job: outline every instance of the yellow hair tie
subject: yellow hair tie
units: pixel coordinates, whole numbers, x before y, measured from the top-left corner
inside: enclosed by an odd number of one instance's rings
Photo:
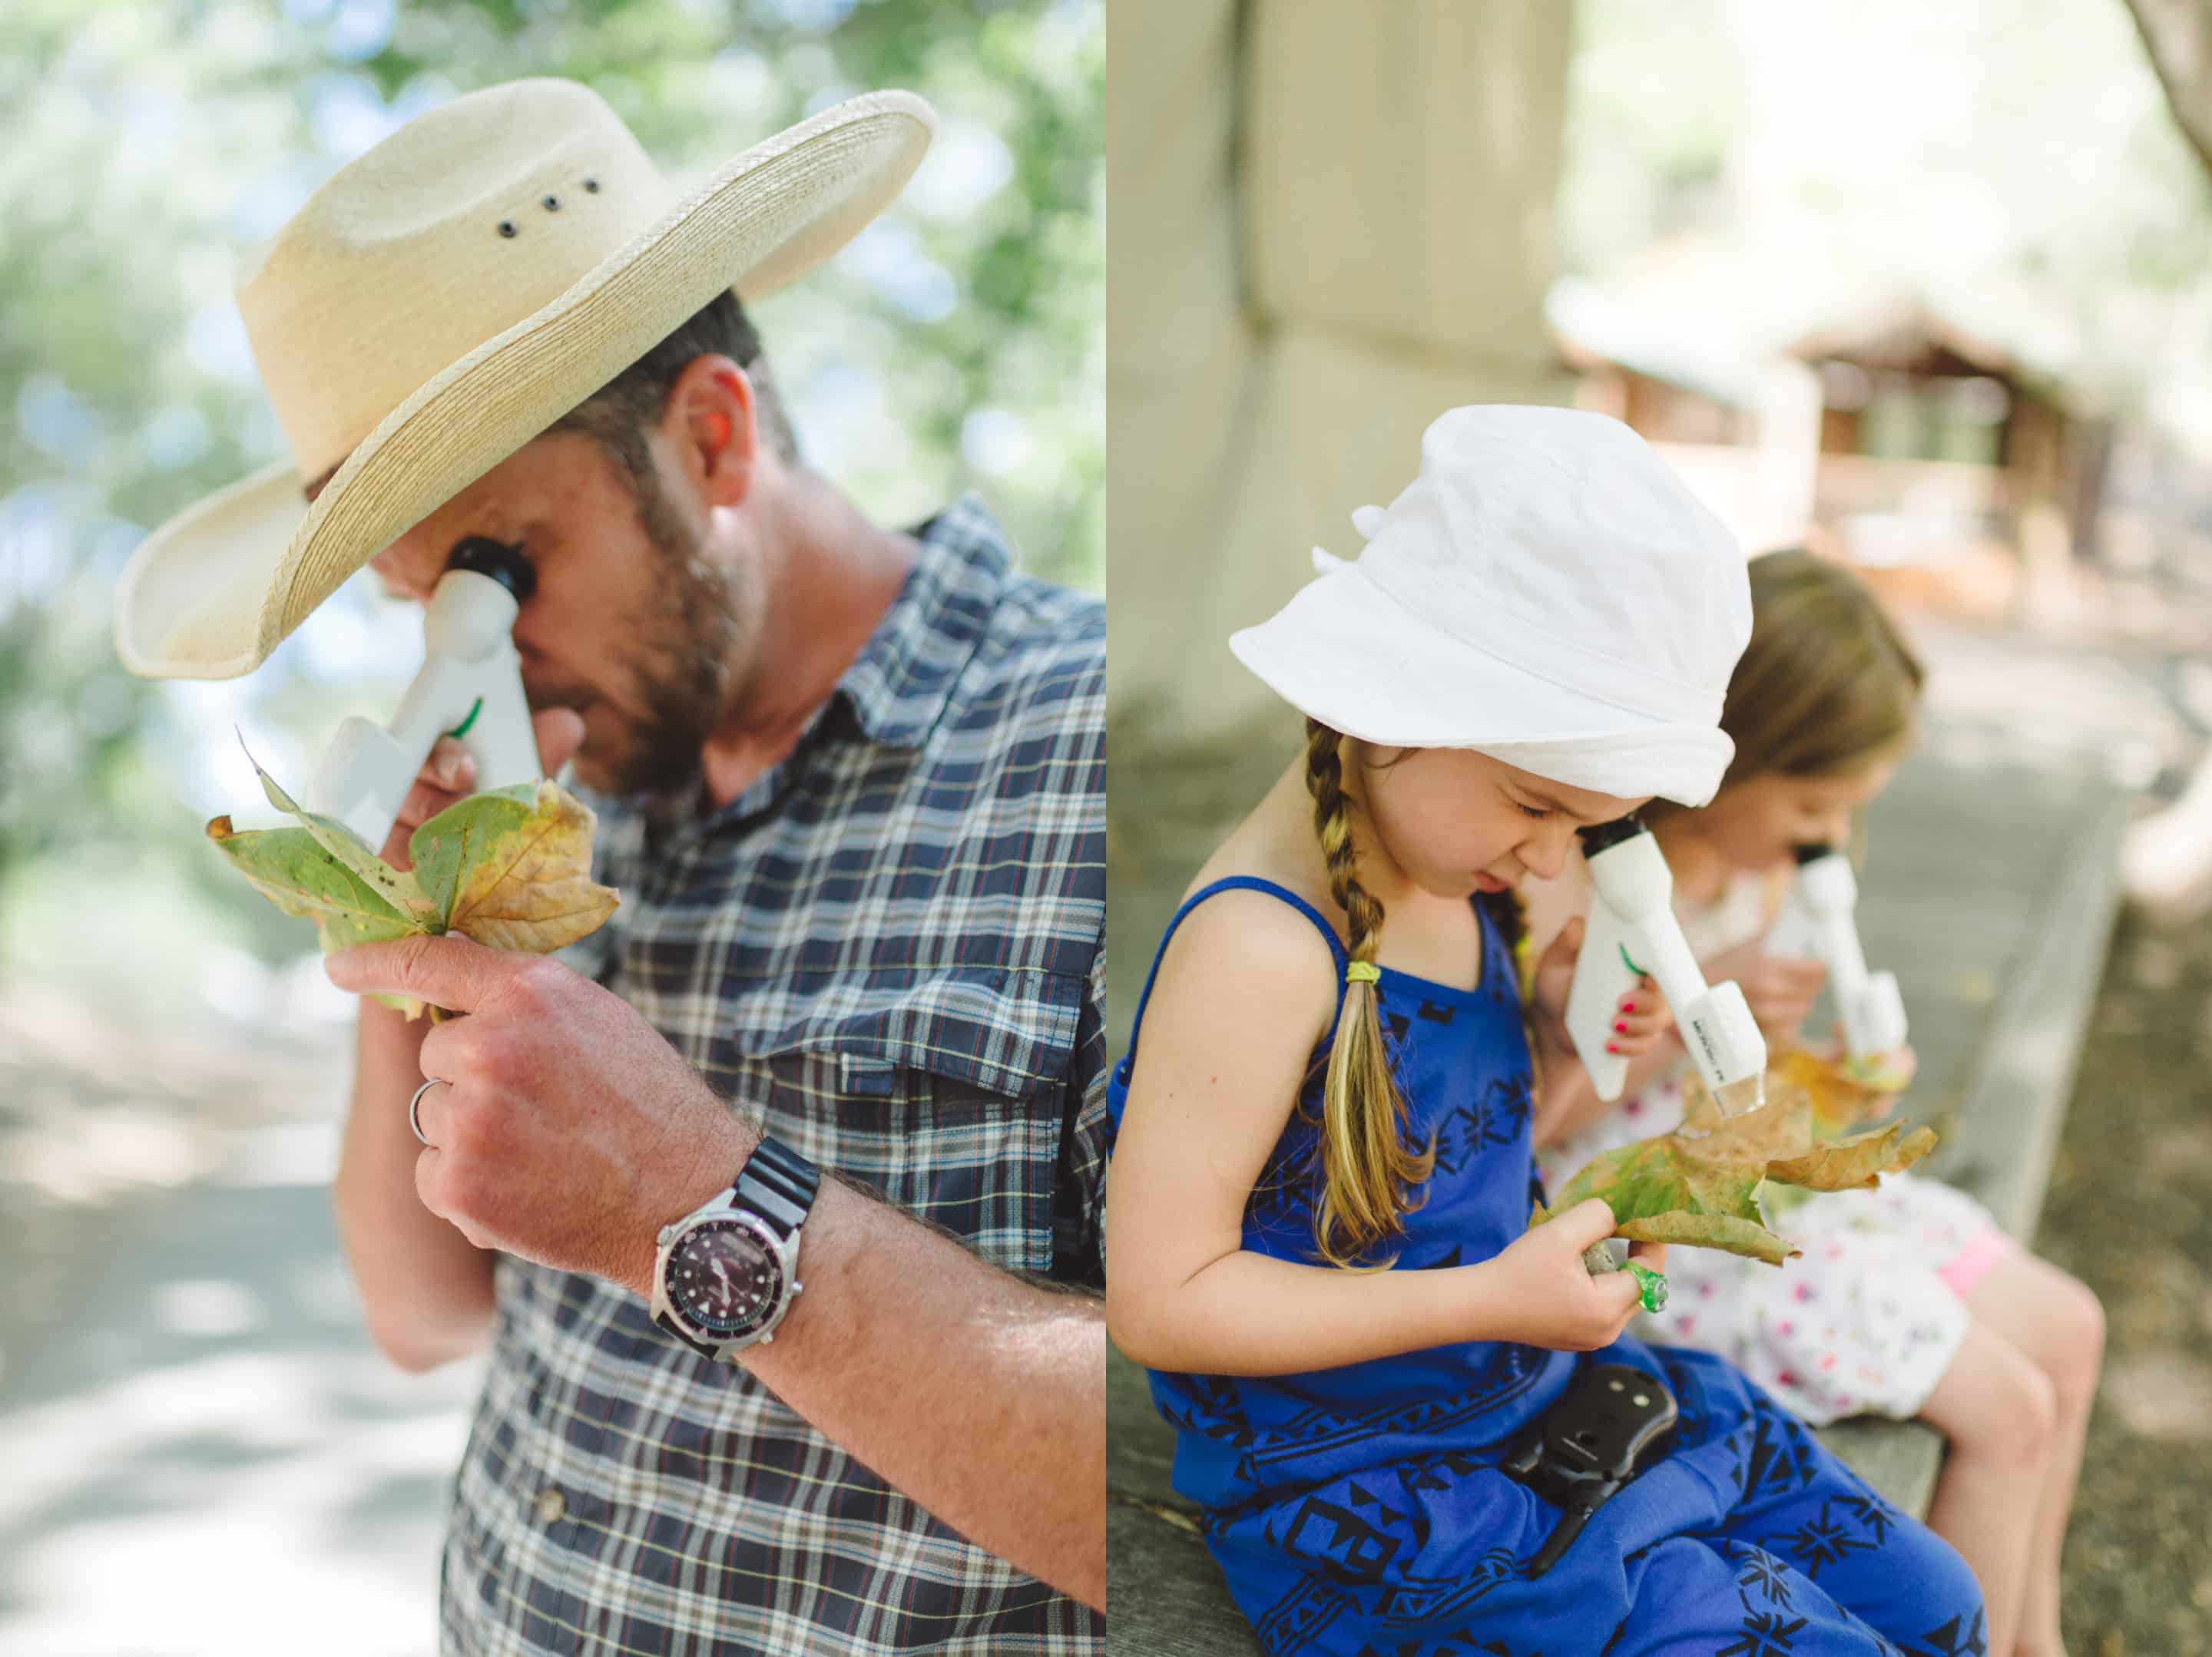
[[[1370,962],[1354,961],[1348,963],[1345,975],[1346,983],[1364,982],[1371,985],[1379,982],[1380,969],[1378,965]]]

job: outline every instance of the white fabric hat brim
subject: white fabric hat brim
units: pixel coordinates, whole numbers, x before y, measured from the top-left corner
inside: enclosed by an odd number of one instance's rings
[[[1347,561],[1310,581],[1270,620],[1231,635],[1230,646],[1241,662],[1298,711],[1348,736],[1382,746],[1473,749],[1556,782],[1625,798],[1662,798],[1696,808],[1711,801],[1735,752],[1731,739],[1716,725],[1663,723],[1550,682],[1447,634],[1383,592]]]
[[[161,525],[136,549],[115,593],[115,646],[125,667],[140,677],[222,680],[250,672],[328,596],[374,555],[588,398],[723,290],[736,286],[749,300],[775,291],[836,252],[890,203],[919,164],[935,128],[930,106],[910,94],[882,92],[848,100],[743,152],[678,202],[653,227],[537,313],[471,351],[416,390],[354,449],[310,506],[291,464],[275,466],[206,498]]]

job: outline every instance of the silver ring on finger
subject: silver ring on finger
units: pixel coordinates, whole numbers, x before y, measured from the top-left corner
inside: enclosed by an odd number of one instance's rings
[[[434,1148],[424,1134],[419,1121],[418,1109],[421,1100],[428,1089],[441,1083],[451,1085],[445,1078],[432,1077],[428,1079],[416,1089],[410,1099],[408,1109],[408,1120],[414,1135],[421,1144],[427,1147]]]

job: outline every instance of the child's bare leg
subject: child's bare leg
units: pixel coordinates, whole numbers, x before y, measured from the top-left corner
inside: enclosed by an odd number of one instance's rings
[[[2036,1363],[1978,1320],[1921,1413],[1949,1437],[1949,1451],[1927,1517],[1929,1527],[1955,1547],[1975,1572],[1984,1593],[1990,1657],[2012,1654],[2021,1624],[2037,1514],[2057,1431],[2057,1389]]]
[[[2058,1657],[2063,1651],[2059,1623],[2060,1557],[2101,1363],[2105,1332],[2103,1309],[2094,1291],[2063,1272],[2033,1256],[2014,1253],[1997,1261],[1966,1296],[1973,1315],[2037,1364],[2052,1381],[2057,1401],[2057,1424],[2028,1564],[2028,1589],[2014,1649],[2023,1657]]]

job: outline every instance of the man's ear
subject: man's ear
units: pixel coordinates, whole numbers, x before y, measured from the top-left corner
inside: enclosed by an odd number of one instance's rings
[[[662,437],[704,506],[740,506],[750,495],[757,480],[760,446],[754,389],[749,376],[731,357],[706,354],[687,364],[670,391],[661,422]]]

